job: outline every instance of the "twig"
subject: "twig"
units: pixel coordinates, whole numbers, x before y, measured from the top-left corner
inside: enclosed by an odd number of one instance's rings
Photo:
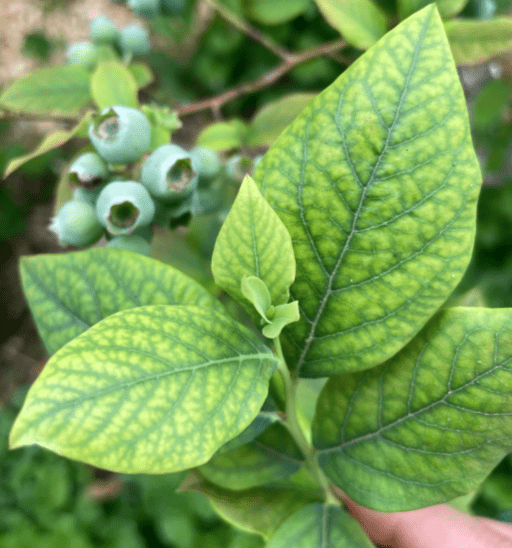
[[[335,52],[347,46],[346,40],[337,40],[294,54],[287,54],[287,58],[278,66],[261,77],[246,83],[234,87],[229,90],[211,98],[190,103],[183,104],[176,109],[179,116],[183,116],[207,109],[217,110],[226,103],[244,95],[249,94],[269,86],[279,79],[286,73],[298,65],[314,58]]]
[[[291,53],[270,38],[255,28],[251,26],[228,9],[223,5],[214,0],[204,0],[207,4],[217,11],[219,14],[236,28],[246,34],[254,40],[261,44],[285,62],[289,57]]]

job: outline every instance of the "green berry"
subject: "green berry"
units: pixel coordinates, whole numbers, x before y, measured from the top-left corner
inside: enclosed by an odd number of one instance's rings
[[[246,156],[237,155],[232,156],[227,162],[226,165],[226,173],[227,177],[238,184],[240,184],[245,176],[246,175],[251,173],[253,168],[253,160]]]
[[[122,235],[112,238],[106,245],[106,247],[119,249],[141,254],[149,257],[151,254],[151,250],[150,243],[146,239],[139,235],[135,234],[131,234],[127,235]]]
[[[160,13],[160,0],[128,0],[128,5],[134,12],[143,17],[152,17]]]
[[[123,54],[126,55],[130,54],[133,55],[146,55],[150,50],[149,32],[138,24],[133,24],[125,27],[121,30],[119,38],[119,45]]]
[[[221,163],[219,155],[214,151],[206,147],[196,147],[190,151],[193,169],[198,173],[201,186],[204,186],[217,176],[219,174],[221,167]]]
[[[169,16],[174,16],[180,14],[184,9],[188,0],[161,0],[161,5],[162,13]]]
[[[90,30],[90,37],[95,44],[114,44],[118,39],[119,35],[119,31],[116,25],[109,17],[103,15],[95,18],[91,21]]]
[[[90,70],[95,66],[97,59],[97,49],[96,45],[88,41],[84,41],[80,42],[75,42],[70,44],[67,49],[65,54],[67,61],[71,64],[82,66]]]
[[[56,216],[52,218],[49,229],[54,232],[57,236],[61,245],[87,246],[92,244],[99,240],[103,233],[103,228],[96,218],[94,208],[88,203],[74,199],[65,203],[59,210]]]
[[[77,187],[73,192],[73,200],[75,200],[87,203],[94,207],[95,207],[96,202],[99,195],[105,186],[105,183],[99,186],[94,188],[85,188]]]
[[[99,221],[112,235],[130,234],[136,229],[150,224],[153,219],[155,212],[155,205],[149,193],[140,183],[133,181],[118,181],[110,183],[103,189],[98,198],[96,204],[96,214]]]
[[[96,153],[91,152],[82,155],[73,162],[69,169],[69,181],[72,185],[90,189],[101,185],[107,178],[109,174],[107,163]]]
[[[149,149],[151,141],[151,128],[148,120],[144,114],[139,110],[123,106],[113,106],[103,110],[101,114],[95,118],[88,131],[90,140],[97,151],[104,159],[113,164],[126,164],[138,160]]]
[[[142,166],[141,175],[141,182],[149,191],[154,197],[167,203],[171,203],[183,200],[191,195],[197,187],[198,183],[198,175],[192,166],[192,160],[190,154],[177,145],[167,144],[159,147],[149,156]]]

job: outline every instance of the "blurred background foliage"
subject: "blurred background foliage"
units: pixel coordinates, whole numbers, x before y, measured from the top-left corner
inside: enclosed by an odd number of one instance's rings
[[[20,289],[17,262],[20,255],[64,252],[46,228],[52,212],[61,172],[83,146],[83,141],[72,139],[63,145],[31,160],[0,182],[0,309],[3,313],[0,332],[0,548],[119,547],[234,548],[263,546],[259,537],[237,531],[219,519],[200,494],[174,492],[185,474],[162,476],[119,476],[71,461],[36,447],[7,451],[7,435],[27,388],[47,360]],[[198,143],[218,150],[226,161],[234,154],[246,154],[253,158],[263,152],[312,95],[326,87],[364,51],[350,44],[291,67],[269,85],[256,86],[210,108],[188,108],[197,102],[261,79],[276,69],[283,60],[262,43],[261,35],[295,55],[340,39],[340,31],[327,22],[314,0],[222,0],[220,11],[200,0],[185,0],[175,16],[158,15],[140,21],[151,30],[152,50],[142,59],[156,78],[139,92],[141,103],[155,102],[178,109],[183,126],[173,134],[173,141],[188,149]],[[512,42],[505,51],[482,64],[458,67],[467,99],[473,138],[484,176],[479,203],[475,248],[469,269],[447,304],[512,308]],[[153,256],[172,264],[211,287],[209,264],[215,238],[224,216],[217,214],[196,216],[188,227],[156,234],[152,246]],[[512,522],[512,455],[503,460],[477,492],[454,503],[467,511]],[[0,119],[0,172],[4,172],[10,160],[31,152],[45,133],[69,125],[6,113]],[[47,28],[28,28],[19,47],[19,55],[31,60],[32,68],[61,62],[69,40],[51,34]],[[459,16],[481,21],[508,15],[512,9],[512,0],[469,0]],[[44,14],[59,12],[63,16],[81,0],[32,0]],[[396,0],[375,0],[391,27],[400,21]],[[312,415],[320,381],[303,388],[305,421]],[[113,6],[138,19],[119,0]],[[227,204],[235,198],[236,184],[228,190]],[[289,101],[289,93],[302,94]],[[5,91],[10,81],[0,81]]]

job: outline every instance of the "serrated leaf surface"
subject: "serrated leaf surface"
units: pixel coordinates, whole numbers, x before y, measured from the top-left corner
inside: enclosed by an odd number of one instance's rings
[[[278,361],[256,335],[225,315],[196,307],[176,306],[146,306],[120,312],[107,318],[66,345],[51,358],[31,388],[10,434],[10,448],[38,444],[64,456],[117,472],[161,474],[182,470],[203,464],[226,442],[244,430],[258,413],[267,395],[269,381]]]
[[[469,262],[474,239],[476,204],[481,178],[470,135],[465,100],[436,6],[428,6],[396,27],[345,71],[332,85],[322,92],[283,133],[265,155],[254,174],[264,196],[281,218],[291,235],[298,269],[290,294],[301,306],[301,320],[284,328],[284,347],[289,366],[302,376],[317,377],[372,367],[393,355],[415,335],[456,286]]]

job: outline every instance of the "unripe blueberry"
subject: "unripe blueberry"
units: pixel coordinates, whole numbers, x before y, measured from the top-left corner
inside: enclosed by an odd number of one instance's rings
[[[200,184],[209,182],[217,176],[220,171],[221,163],[219,155],[214,151],[206,147],[195,147],[190,152],[192,166],[199,176]]]
[[[97,151],[104,159],[113,164],[126,164],[137,160],[149,149],[151,140],[151,128],[148,120],[142,112],[133,108],[122,106],[114,106],[103,110],[99,116],[95,118],[88,131],[90,140]]]
[[[96,204],[96,214],[99,221],[112,235],[130,234],[136,229],[150,224],[153,219],[155,212],[155,205],[149,193],[140,183],[133,181],[118,181],[110,183],[103,189],[98,198]]]
[[[143,17],[152,17],[160,13],[160,0],[128,0],[128,5],[134,12]]]
[[[237,183],[240,184],[245,176],[246,175],[251,173],[253,168],[253,163],[252,159],[246,156],[243,156],[236,154],[229,159],[226,164],[226,174],[228,178]]]
[[[99,186],[94,188],[85,188],[77,187],[73,192],[73,200],[89,203],[94,209],[98,197],[101,192],[105,186],[104,183]]]
[[[99,240],[103,233],[103,228],[97,220],[94,209],[90,204],[74,199],[65,203],[59,210],[56,216],[52,218],[49,229],[54,232],[57,236],[61,245],[87,246],[92,244]]]
[[[112,238],[106,245],[106,247],[119,249],[141,254],[149,257],[151,254],[151,250],[150,243],[146,239],[139,235],[135,234],[131,234],[127,235],[122,235]]]
[[[93,188],[99,186],[105,181],[109,174],[107,163],[97,154],[97,153],[91,152],[82,155],[73,162],[69,169],[69,181],[72,185],[85,188]]]
[[[162,13],[166,15],[171,16],[177,15],[183,11],[186,5],[186,0],[161,0],[161,5]]]
[[[125,55],[129,54],[134,55],[142,55],[147,54],[150,50],[149,32],[138,24],[133,24],[125,27],[121,30],[119,38],[119,45],[123,54]]]
[[[97,49],[96,45],[88,41],[83,41],[81,42],[75,42],[70,44],[67,49],[65,54],[67,61],[71,64],[82,66],[88,69],[91,69],[95,66],[97,58]]]
[[[180,201],[192,194],[197,187],[198,181],[198,176],[192,165],[191,155],[177,145],[167,144],[159,147],[149,156],[142,166],[141,175],[141,182],[149,191],[154,197],[168,203]]]
[[[91,22],[90,29],[90,34],[91,38],[95,44],[114,44],[118,39],[119,35],[119,31],[116,25],[109,17],[103,15],[94,18]]]

